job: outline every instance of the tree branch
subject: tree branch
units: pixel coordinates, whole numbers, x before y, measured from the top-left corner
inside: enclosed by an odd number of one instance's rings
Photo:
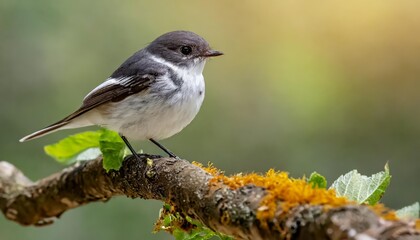
[[[132,157],[127,158],[119,171],[104,172],[101,159],[80,163],[39,181],[32,182],[10,163],[0,161],[0,207],[6,218],[24,225],[41,225],[50,224],[65,211],[94,201],[106,201],[114,196],[123,195],[133,198],[156,199],[170,203],[184,214],[200,220],[207,226],[215,231],[231,235],[238,239],[405,239],[420,239],[420,233],[416,229],[414,222],[396,221],[386,221],[365,206],[350,205],[324,210],[323,206],[303,205],[294,208],[288,212],[286,218],[273,218],[268,225],[262,224],[256,216],[267,190],[250,184],[237,189],[232,189],[222,183],[215,185],[208,184],[213,175],[187,161],[142,154],[140,161]],[[282,212],[280,203],[277,212]]]

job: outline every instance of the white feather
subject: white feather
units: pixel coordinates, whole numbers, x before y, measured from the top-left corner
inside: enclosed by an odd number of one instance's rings
[[[179,132],[191,122],[198,112],[203,102],[205,85],[202,73],[206,61],[199,61],[193,66],[189,68],[184,68],[176,66],[156,56],[152,56],[152,60],[160,63],[172,69],[183,82],[180,89],[169,78],[169,74],[157,79],[153,87],[159,89],[159,94],[151,94],[150,91],[140,93],[129,96],[120,102],[110,103],[106,105],[106,113],[102,110],[95,110],[91,111],[91,122],[98,124],[119,132],[130,139],[136,139],[143,140],[153,138],[157,140],[167,138]],[[166,99],[162,96],[172,92],[176,91]],[[115,80],[109,79],[108,84],[115,84]],[[102,86],[106,86],[106,84],[101,84]]]
[[[113,78],[109,78],[105,81],[96,87],[87,94],[84,98],[84,100],[92,94],[100,89],[110,85],[114,85],[119,84],[124,85],[124,82],[128,81],[132,79],[131,77],[126,77],[128,78],[119,78],[117,79]]]

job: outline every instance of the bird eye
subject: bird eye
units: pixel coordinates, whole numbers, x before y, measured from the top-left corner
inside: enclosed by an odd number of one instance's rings
[[[182,46],[180,49],[181,53],[185,55],[187,55],[191,54],[192,50],[193,49],[189,46]]]

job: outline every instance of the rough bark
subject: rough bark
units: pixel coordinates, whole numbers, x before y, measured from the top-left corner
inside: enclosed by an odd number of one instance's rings
[[[320,206],[306,205],[299,206],[293,209],[288,213],[286,218],[271,220],[267,227],[259,221],[256,216],[261,201],[264,197],[266,190],[260,187],[249,185],[233,190],[223,184],[210,186],[209,181],[213,176],[187,161],[148,155],[143,154],[140,161],[132,157],[126,159],[119,171],[111,171],[107,174],[102,166],[101,159],[81,163],[63,170],[37,182],[32,182],[10,163],[0,161],[0,207],[6,218],[24,225],[43,225],[50,224],[64,212],[70,209],[95,201],[106,201],[114,196],[123,195],[133,198],[155,199],[169,202],[184,214],[200,220],[207,226],[216,231],[231,235],[238,239],[399,239],[420,239],[420,233],[416,230],[414,222],[396,221],[386,221],[364,206],[344,206],[326,211]],[[278,212],[281,212],[281,204],[278,204]]]

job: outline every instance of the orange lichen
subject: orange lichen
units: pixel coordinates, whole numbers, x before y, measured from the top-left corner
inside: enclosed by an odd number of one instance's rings
[[[193,163],[200,167],[213,176],[209,184],[213,186],[220,186],[221,183],[232,189],[236,189],[249,184],[264,188],[268,191],[266,195],[262,200],[256,216],[263,224],[268,220],[273,219],[278,214],[282,215],[287,213],[292,208],[304,204],[324,206],[324,209],[329,209],[335,207],[354,204],[356,203],[343,197],[338,197],[334,190],[330,190],[321,188],[315,188],[304,179],[296,179],[290,178],[287,172],[281,172],[271,169],[264,175],[254,173],[248,174],[238,174],[231,176],[225,176],[224,173],[212,166],[205,167],[197,163]],[[388,209],[380,204],[371,207],[374,212],[385,219],[390,220],[397,220],[395,212]],[[281,213],[276,213],[278,204],[281,204]]]
[[[386,207],[382,204],[376,204],[372,206],[369,206],[370,209],[378,215],[382,217],[382,218],[387,220],[392,221],[398,220],[398,218],[395,212],[395,211],[392,210]]]
[[[201,163],[193,161],[192,164],[201,168],[207,172],[214,176],[217,175],[221,174],[222,172],[218,169],[212,165],[213,164],[209,162],[207,167],[204,167]]]

